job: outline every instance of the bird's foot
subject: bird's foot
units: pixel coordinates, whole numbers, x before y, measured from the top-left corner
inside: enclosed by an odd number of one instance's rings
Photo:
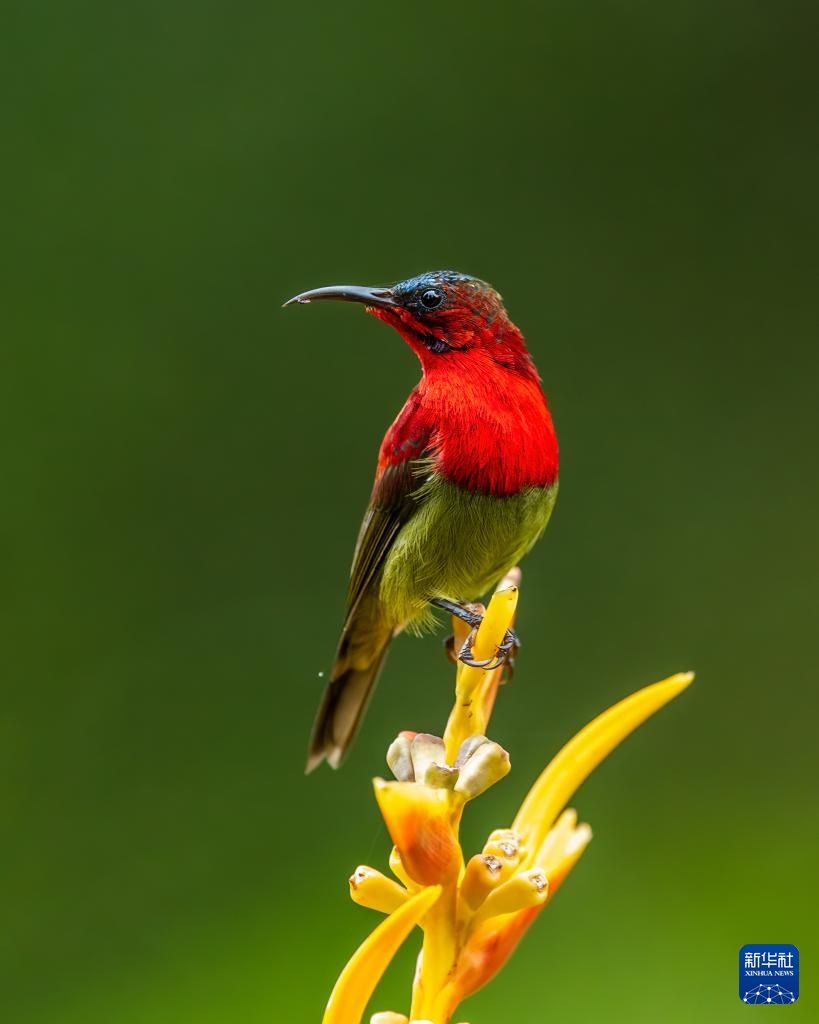
[[[478,660],[473,657],[472,648],[477,630],[484,616],[475,609],[481,606],[469,605],[463,606],[444,599],[433,599],[431,603],[457,617],[472,627],[470,632],[457,655],[455,655],[454,637],[450,637],[446,642],[446,650],[452,660],[459,661],[468,666],[480,668],[491,671],[507,663],[511,674],[515,656],[520,646],[520,641],[513,629],[507,630],[501,643],[491,658]]]
[[[514,661],[514,656],[520,646],[520,642],[514,630],[508,629],[494,655],[487,659],[475,659],[472,652],[472,648],[477,630],[477,626],[472,629],[458,654],[458,660],[470,667],[482,668],[488,672],[498,668],[509,660],[510,668]]]

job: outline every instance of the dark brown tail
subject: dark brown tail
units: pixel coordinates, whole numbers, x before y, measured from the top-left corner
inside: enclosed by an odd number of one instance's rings
[[[311,735],[306,769],[308,773],[317,767],[325,758],[333,768],[338,768],[355,736],[376,683],[393,635],[392,631],[381,626],[376,626],[366,614],[355,614],[345,626],[332,672],[319,707]]]

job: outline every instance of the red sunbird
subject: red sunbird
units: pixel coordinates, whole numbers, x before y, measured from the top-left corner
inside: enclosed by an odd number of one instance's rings
[[[487,592],[534,544],[548,523],[558,491],[558,444],[538,373],[519,329],[510,321],[499,294],[487,283],[459,272],[430,272],[386,288],[331,286],[303,292],[284,305],[330,299],[357,302],[399,332],[421,362],[422,376],[381,443],[372,493],[355,549],[344,622],[334,665],[314,724],[307,765],[308,772],[325,759],[338,768],[355,735],[393,637],[406,628],[419,632],[433,624],[433,605],[465,620],[474,628],[481,618],[463,604]],[[516,641],[510,630],[493,663],[502,661]],[[458,656],[473,665],[469,639]]]

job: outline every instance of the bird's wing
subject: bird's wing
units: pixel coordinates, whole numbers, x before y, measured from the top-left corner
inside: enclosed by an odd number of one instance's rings
[[[347,612],[334,663],[313,727],[308,754],[308,772],[326,757],[333,767],[338,767],[357,730],[375,685],[394,631],[396,623],[383,620],[375,595],[380,571],[397,536],[424,498],[419,493],[421,474],[426,475],[425,463],[417,458],[406,458],[399,462],[388,465],[377,476],[370,503],[361,526],[355,551],[347,600]]]
[[[396,623],[383,620],[377,599],[373,600],[381,569],[401,529],[426,498],[421,485],[430,472],[431,460],[426,450],[428,432],[421,431],[408,445],[407,457],[386,466],[378,473],[369,505],[360,529],[355,551],[347,600],[346,618],[340,637],[335,661],[314,725],[309,748],[308,767],[311,771],[325,756],[334,767],[338,767],[355,734],[375,685],[395,628]]]
[[[418,490],[429,472],[428,452],[386,466],[376,481],[369,506],[362,522],[355,550],[347,599],[347,626],[350,622],[362,597],[376,577],[401,529],[424,499],[423,492]]]

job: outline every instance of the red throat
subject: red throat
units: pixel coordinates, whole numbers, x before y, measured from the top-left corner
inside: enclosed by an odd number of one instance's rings
[[[520,337],[520,346],[506,346],[501,352],[480,347],[449,351],[443,355],[418,352],[425,373],[384,438],[380,453],[378,476],[387,465],[427,453],[434,457],[434,468],[448,481],[464,488],[500,497],[512,495],[529,486],[550,486],[558,476],[558,446],[551,416],[535,370]]]

